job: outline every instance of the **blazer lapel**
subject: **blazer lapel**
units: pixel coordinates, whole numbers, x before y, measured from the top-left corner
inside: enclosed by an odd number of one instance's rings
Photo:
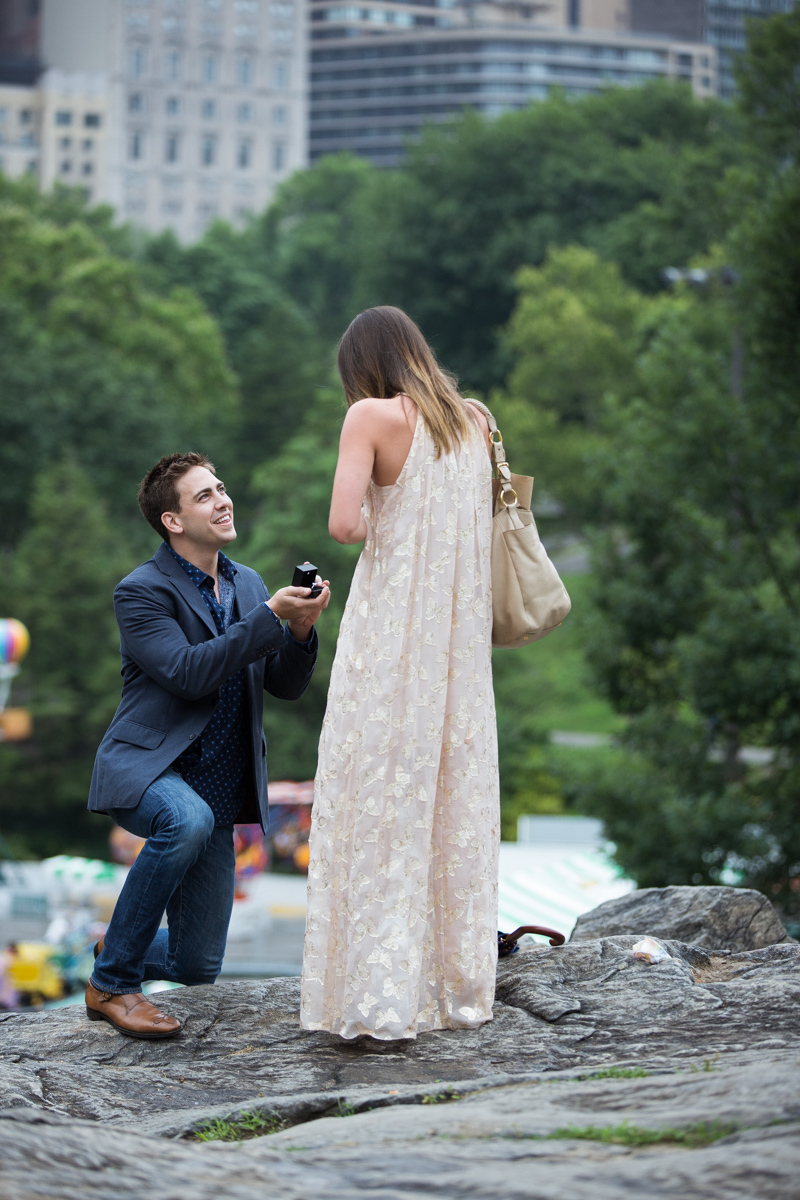
[[[161,571],[169,578],[183,598],[192,609],[202,620],[214,636],[218,633],[213,618],[198,589],[169,551],[164,543],[154,555],[154,561]]]
[[[236,593],[234,607],[234,619],[239,620],[256,606],[263,597],[255,593],[245,572],[237,568],[236,581]]]

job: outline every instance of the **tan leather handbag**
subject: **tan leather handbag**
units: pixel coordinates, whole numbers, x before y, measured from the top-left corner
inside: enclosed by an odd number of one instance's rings
[[[531,509],[533,478],[511,474],[500,432],[491,411],[478,400],[469,400],[484,413],[489,424],[492,444],[493,472],[492,598],[493,608],[492,645],[497,648],[518,648],[545,637],[561,624],[572,608],[570,598],[540,540]]]

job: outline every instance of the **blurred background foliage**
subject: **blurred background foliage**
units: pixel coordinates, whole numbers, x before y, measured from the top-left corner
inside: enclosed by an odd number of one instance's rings
[[[307,555],[333,580],[333,603],[320,625],[321,658],[312,687],[301,705],[270,705],[266,717],[272,778],[311,776],[338,624],[358,549],[337,546],[327,536],[327,511],[344,403],[333,369],[336,340],[356,312],[376,302],[401,305],[414,317],[463,388],[493,404],[515,469],[536,472],[535,508],[544,536],[562,553],[575,611],[559,634],[525,651],[495,655],[505,837],[513,837],[519,813],[578,811],[602,816],[620,863],[641,885],[734,880],[762,888],[789,913],[800,910],[800,517],[800,162],[800,13],[758,23],[741,63],[739,106],[695,101],[683,85],[655,84],[575,100],[559,95],[488,123],[474,114],[427,131],[399,168],[382,172],[348,155],[331,156],[286,181],[268,210],[237,231],[219,222],[194,246],[117,225],[110,209],[87,209],[75,190],[39,196],[30,184],[0,180],[0,475],[4,609],[30,626],[33,647],[15,692],[35,713],[35,738],[0,750],[1,831],[23,853],[102,851],[108,829],[83,811],[93,752],[118,699],[118,659],[110,596],[116,581],[157,546],[135,505],[138,480],[161,453],[197,447],[211,454],[236,501],[240,556],[279,588]],[[552,732],[605,735],[609,744],[583,750],[552,742]],[[695,269],[695,280],[667,286],[665,268]]]

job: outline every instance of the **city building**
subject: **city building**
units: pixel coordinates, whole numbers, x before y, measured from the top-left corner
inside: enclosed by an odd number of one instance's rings
[[[170,227],[184,240],[194,240],[216,215],[237,222],[264,208],[281,179],[307,163],[307,22],[302,0],[0,0],[0,165],[10,175],[32,172],[46,190],[56,182],[83,187],[92,202],[109,202],[121,215],[153,233]]]
[[[686,79],[698,97],[713,96],[717,89],[717,51],[701,42],[623,29],[627,17],[623,0],[566,0],[476,0],[472,2],[405,3],[401,0],[370,0],[370,7],[334,4],[329,0],[310,0],[310,160],[346,148],[385,166],[400,161],[407,143],[427,122],[447,120],[467,107],[489,116],[525,107],[557,86],[572,94],[589,94],[610,85],[630,86],[658,78]],[[586,28],[583,17],[591,17],[596,27]]]
[[[717,48],[719,67],[718,93],[725,98],[730,98],[736,93],[733,66],[736,54],[744,50],[746,45],[746,23],[749,18],[762,18],[789,11],[795,6],[796,0],[611,0],[630,30],[635,32],[660,33],[670,37],[707,42]],[[592,0],[586,0],[587,7]]]

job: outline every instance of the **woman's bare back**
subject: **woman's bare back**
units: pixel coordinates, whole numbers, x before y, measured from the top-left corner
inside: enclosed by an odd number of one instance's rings
[[[376,414],[380,419],[382,436],[377,440],[372,478],[378,487],[391,486],[397,481],[409,454],[418,417],[416,407],[407,396],[400,395],[389,399],[359,401],[380,407]],[[488,447],[490,447],[488,424],[484,415],[470,404],[470,410],[484,434]]]

